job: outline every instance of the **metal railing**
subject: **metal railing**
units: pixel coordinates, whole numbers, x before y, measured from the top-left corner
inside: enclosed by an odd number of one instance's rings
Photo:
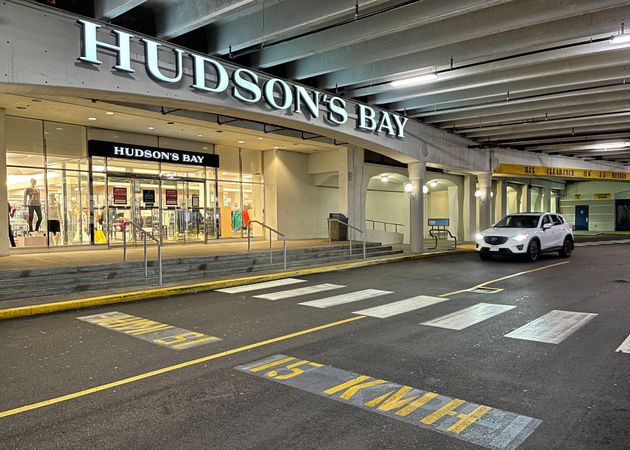
[[[366,222],[372,222],[372,230],[375,230],[375,225],[376,223],[383,224],[384,230],[386,233],[387,231],[387,225],[392,225],[395,227],[395,231],[397,234],[398,230],[398,226],[403,227],[406,225],[396,223],[381,221],[369,219],[366,219]]]
[[[256,220],[250,220],[249,223],[247,235],[248,243],[248,254],[251,249],[251,224],[257,224],[270,231],[269,236],[270,264],[273,264],[273,254],[272,233],[276,234],[283,239],[283,247],[284,267],[285,271],[287,267],[287,246],[286,237],[284,234],[261,222]]]
[[[343,222],[338,219],[334,218],[328,218],[328,224],[329,246],[332,246],[332,241],[330,227],[331,222],[336,222],[347,227],[348,228],[357,231],[361,233],[363,244],[363,259],[366,259],[366,245],[365,232],[362,230],[347,223]],[[352,255],[352,243],[353,239],[349,238],[350,244],[350,255]]]
[[[147,237],[154,241],[157,245],[158,276],[158,282],[161,287],[163,284],[162,257],[161,250],[162,244],[160,239],[156,238],[153,234],[146,231],[139,225],[131,221],[125,221],[122,226],[123,240],[123,254],[124,262],[128,262],[127,251],[127,232],[126,234],[127,225],[131,225],[136,230],[140,232],[143,236],[144,256],[145,278],[148,278],[148,266],[147,243]]]

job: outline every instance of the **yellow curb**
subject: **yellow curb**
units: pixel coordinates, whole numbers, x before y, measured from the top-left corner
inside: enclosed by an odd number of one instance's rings
[[[461,249],[430,253],[412,254],[361,261],[358,261],[279,272],[229,279],[198,283],[194,284],[150,289],[139,291],[57,302],[40,304],[14,308],[0,309],[0,320],[31,316],[98,306],[136,301],[154,298],[202,292],[253,283],[280,279],[289,277],[309,275],[405,261],[415,260],[474,251],[474,249],[465,248]]]

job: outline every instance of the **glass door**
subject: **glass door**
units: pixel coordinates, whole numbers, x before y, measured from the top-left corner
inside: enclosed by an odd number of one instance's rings
[[[132,221],[145,231],[158,235],[160,230],[159,217],[159,181],[154,179],[123,177],[108,177],[108,201],[107,228],[109,233],[108,242],[114,245],[123,243],[123,229],[125,221]],[[142,243],[142,236],[134,226],[126,227],[127,241],[130,245]]]
[[[163,239],[167,242],[205,242],[206,238],[205,202],[206,194],[203,181],[183,180],[167,179],[162,181],[162,203]]]

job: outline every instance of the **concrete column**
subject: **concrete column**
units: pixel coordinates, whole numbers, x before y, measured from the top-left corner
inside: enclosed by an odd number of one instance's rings
[[[408,164],[409,177],[410,181],[414,188],[411,194],[410,205],[410,242],[411,252],[417,252],[419,253],[424,251],[424,198],[423,189],[426,172],[426,162],[415,162]]]
[[[474,195],[476,188],[476,178],[472,175],[468,175],[464,178],[463,201],[464,231],[465,239],[467,241],[474,241],[474,236],[477,232],[476,207],[476,198]]]
[[[499,179],[496,183],[496,193],[494,198],[495,204],[495,223],[497,222],[507,214],[507,184],[505,180]]]
[[[481,231],[492,226],[491,208],[492,196],[491,198],[492,186],[492,173],[485,173],[477,176],[479,187],[481,194],[479,198],[479,227]]]
[[[0,256],[8,256],[10,246],[8,236],[8,214],[7,181],[7,174],[6,161],[7,157],[6,136],[6,131],[5,110],[0,108]]]
[[[448,193],[450,228],[451,233],[455,236],[459,236],[459,219],[460,213],[458,193],[458,186],[448,186],[447,189]]]
[[[457,185],[457,202],[458,216],[457,237],[460,242],[465,240],[465,230],[464,219],[465,221],[464,206],[465,202],[464,201],[465,197],[464,196],[464,183],[460,181]]]
[[[364,151],[361,147],[349,146],[351,147],[339,149],[339,212],[345,214],[349,219],[349,224],[362,230],[365,230],[365,209],[367,190],[367,184],[370,184],[368,179],[366,184],[363,175],[364,155]],[[361,239],[361,234],[349,228],[349,236],[353,239]]]

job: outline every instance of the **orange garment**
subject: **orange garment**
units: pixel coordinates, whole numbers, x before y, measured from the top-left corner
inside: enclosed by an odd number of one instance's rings
[[[243,220],[243,224],[245,229],[247,229],[249,225],[250,219],[249,215],[247,211],[248,210],[243,210],[242,214]]]

